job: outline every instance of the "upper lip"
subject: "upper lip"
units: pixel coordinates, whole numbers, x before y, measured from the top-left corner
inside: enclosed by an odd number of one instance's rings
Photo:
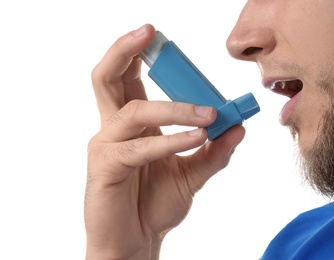
[[[300,91],[301,91],[303,87],[303,83],[300,79],[296,78],[274,78],[268,79],[268,78],[263,80],[263,83],[264,87],[278,94],[284,95],[289,97],[290,98],[291,98],[295,95]]]

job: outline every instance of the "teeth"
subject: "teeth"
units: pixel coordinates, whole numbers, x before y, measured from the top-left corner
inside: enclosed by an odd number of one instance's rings
[[[279,88],[284,89],[286,88],[286,83],[287,85],[286,81],[282,81],[280,82],[276,82],[272,84],[269,88],[272,90],[273,90],[279,87]]]
[[[286,85],[286,81],[282,81],[281,83],[280,81],[281,88],[284,89],[285,89]]]
[[[270,86],[267,88],[278,94],[280,94],[288,97],[291,98],[297,94],[297,93],[303,89],[303,83],[301,80],[297,79],[298,80],[278,81],[275,82]]]
[[[290,81],[277,81],[270,86],[269,89],[274,91],[277,90],[281,89],[282,90],[296,91],[300,91],[303,87],[303,85],[302,81],[298,80],[294,80]]]

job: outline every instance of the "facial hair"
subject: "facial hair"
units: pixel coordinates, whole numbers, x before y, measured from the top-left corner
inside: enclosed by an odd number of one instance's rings
[[[333,199],[334,197],[334,110],[332,107],[330,110],[325,112],[323,116],[318,137],[316,139],[314,145],[310,149],[301,152],[298,160],[304,179],[310,184],[312,188],[319,192],[326,197]]]
[[[298,158],[299,165],[304,178],[311,186],[316,191],[323,195],[331,200],[334,198],[334,94],[333,96],[334,81],[332,73],[325,75],[323,72],[318,78],[317,84],[323,94],[329,95],[330,101],[323,113],[319,127],[319,133],[312,147],[306,150],[300,151]],[[290,130],[295,137],[298,133],[298,129],[292,126]]]

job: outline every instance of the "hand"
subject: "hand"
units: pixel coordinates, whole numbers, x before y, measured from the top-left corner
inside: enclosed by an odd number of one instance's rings
[[[234,150],[244,136],[244,127],[235,126],[213,142],[207,142],[207,132],[202,128],[209,125],[215,120],[216,112],[213,108],[197,106],[183,103],[148,101],[140,77],[141,60],[137,55],[152,42],[155,36],[155,28],[151,25],[146,25],[136,31],[130,32],[117,40],[107,52],[101,61],[93,70],[92,79],[101,119],[101,128],[98,134],[91,139],[88,149],[88,172],[85,199],[85,222],[87,234],[87,248],[86,259],[158,259],[161,244],[166,233],[181,222],[187,214],[191,206],[194,194],[203,186],[208,179],[227,165]],[[168,136],[162,135],[159,126],[175,125],[197,126],[196,130],[178,133]],[[201,146],[193,155],[182,157],[174,154],[187,150]]]

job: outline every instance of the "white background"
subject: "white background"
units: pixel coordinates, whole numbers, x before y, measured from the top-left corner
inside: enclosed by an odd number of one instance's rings
[[[251,91],[256,97],[262,109],[260,113],[245,122],[247,135],[243,143],[238,147],[229,167],[211,179],[195,199],[193,207],[187,219],[167,236],[162,248],[161,259],[170,260],[199,259],[258,259],[273,236],[290,220],[302,211],[321,205],[326,202],[302,183],[294,162],[295,148],[288,130],[277,124],[278,113],[287,99],[269,92],[262,87],[259,73],[255,64],[233,60],[226,51],[225,42],[245,1],[160,1],[156,0],[92,1],[27,1],[0,1],[0,154],[0,208],[0,259],[32,259],[37,260],[84,259],[85,249],[85,233],[83,219],[83,201],[86,171],[86,148],[88,140],[99,128],[99,118],[90,81],[90,72],[110,45],[120,36],[147,23],[151,23],[179,46],[226,98],[233,99]],[[168,100],[146,75],[147,69],[144,65],[143,72],[149,97],[153,99]],[[174,127],[165,131],[181,131]]]

